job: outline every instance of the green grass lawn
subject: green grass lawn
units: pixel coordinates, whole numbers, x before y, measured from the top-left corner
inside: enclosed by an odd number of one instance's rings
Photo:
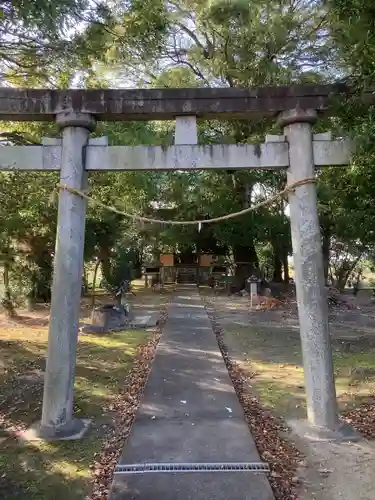
[[[27,442],[15,437],[9,436],[9,429],[24,429],[41,417],[42,381],[31,383],[20,382],[20,375],[43,369],[45,352],[47,341],[47,327],[14,326],[0,327],[0,417],[3,429],[0,439],[0,499],[5,500],[27,499],[34,500],[81,500],[90,492],[91,466],[105,439],[106,426],[111,423],[109,407],[123,386],[125,378],[132,365],[138,346],[146,341],[150,333],[131,330],[103,336],[89,335],[80,337],[77,352],[77,366],[75,388],[75,415],[93,419],[93,424],[88,434],[83,440],[71,442]]]
[[[257,326],[251,327],[232,324],[225,327],[224,339],[230,349],[231,355],[239,360],[242,367],[249,378],[249,383],[259,397],[262,404],[272,409],[277,414],[286,418],[303,418],[306,414],[305,394],[301,350],[298,332],[292,331],[287,328]],[[333,349],[333,355],[338,402],[341,412],[356,406],[375,394],[375,350],[365,346],[358,352],[345,352],[345,346],[334,342]]]

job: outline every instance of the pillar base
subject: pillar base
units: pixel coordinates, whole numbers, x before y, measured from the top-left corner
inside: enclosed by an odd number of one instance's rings
[[[72,419],[71,421],[64,425],[58,427],[42,426],[40,421],[34,424],[22,434],[22,438],[28,441],[51,441],[74,440],[82,439],[86,433],[91,423],[91,419]]]
[[[313,442],[356,442],[360,440],[361,436],[354,428],[343,422],[339,421],[337,429],[330,429],[313,425],[307,420],[292,420],[287,422],[287,424],[295,435]]]

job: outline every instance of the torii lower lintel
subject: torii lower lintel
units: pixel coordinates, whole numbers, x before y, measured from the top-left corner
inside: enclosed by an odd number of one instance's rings
[[[289,147],[284,135],[281,141],[275,141],[271,138],[266,138],[265,144],[201,145],[183,144],[165,147],[159,146],[107,146],[105,137],[90,139],[85,149],[86,153],[85,167],[87,171],[114,171],[129,170],[133,171],[200,170],[208,170],[221,169],[229,170],[250,169],[269,169],[278,170],[287,168],[289,164]],[[60,170],[62,154],[62,144],[60,139],[51,139],[42,146],[5,146],[1,147],[0,170],[10,170],[51,171]],[[315,167],[348,165],[352,147],[351,139],[343,140],[313,140],[313,158]]]

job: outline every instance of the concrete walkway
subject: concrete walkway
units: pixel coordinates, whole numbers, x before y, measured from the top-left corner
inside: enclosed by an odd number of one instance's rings
[[[260,462],[259,456],[246,424],[242,408],[239,403],[222,357],[210,322],[196,288],[186,286],[179,289],[169,307],[169,314],[146,387],[142,402],[118,465],[151,462],[185,463],[204,462]],[[111,500],[254,500],[274,500],[272,490],[264,473],[244,472],[213,472],[163,473],[152,473],[116,475],[112,487]]]

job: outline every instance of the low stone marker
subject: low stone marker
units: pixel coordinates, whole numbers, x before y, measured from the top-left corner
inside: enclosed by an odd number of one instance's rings
[[[110,304],[103,305],[95,308],[92,314],[92,323],[83,325],[80,329],[80,333],[96,333],[103,334],[122,330],[125,328],[137,329],[150,328],[154,327],[158,324],[160,315],[159,311],[148,311],[142,314],[135,315],[129,303],[123,303],[121,306]]]
[[[159,322],[159,317],[160,315],[158,311],[154,311],[156,312],[152,312],[144,314],[137,315],[133,317],[130,321],[129,326],[134,329],[139,328],[151,328],[157,326]]]
[[[131,318],[131,310],[129,304],[124,304],[120,306],[112,304],[107,304],[95,308],[92,314],[92,325],[85,324],[81,329],[81,333],[105,333],[120,330],[129,325]]]

